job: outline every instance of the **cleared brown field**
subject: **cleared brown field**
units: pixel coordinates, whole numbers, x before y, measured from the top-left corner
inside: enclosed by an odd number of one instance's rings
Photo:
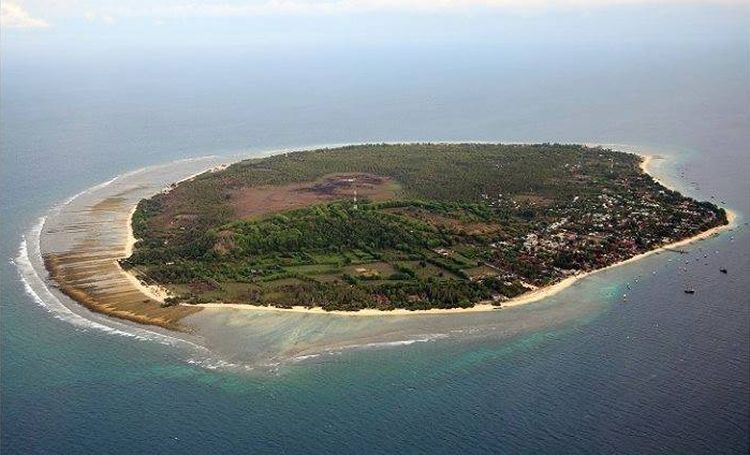
[[[272,213],[305,207],[311,205],[345,199],[353,199],[356,191],[357,198],[363,200],[380,201],[394,198],[399,189],[399,185],[391,178],[361,173],[331,174],[312,182],[275,186],[246,187],[232,191],[230,197],[230,204],[234,211],[235,217],[239,219],[253,219]]]

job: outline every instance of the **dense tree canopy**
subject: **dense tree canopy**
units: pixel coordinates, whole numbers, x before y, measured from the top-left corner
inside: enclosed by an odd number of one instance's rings
[[[595,269],[726,222],[725,212],[710,203],[695,201],[667,189],[642,172],[636,155],[578,145],[424,144],[375,144],[290,153],[240,162],[219,171],[205,173],[140,203],[131,221],[138,241],[133,255],[122,263],[146,279],[164,285],[176,296],[170,302],[220,301],[282,306],[320,306],[327,309],[394,308],[419,309],[465,307],[484,300],[502,301],[577,272]],[[238,214],[239,200],[251,192],[284,187],[287,196],[303,195],[311,202],[291,210],[268,210],[261,215],[243,218]],[[356,199],[357,183],[354,172],[396,183],[385,200]],[[298,185],[326,178],[325,185]]]

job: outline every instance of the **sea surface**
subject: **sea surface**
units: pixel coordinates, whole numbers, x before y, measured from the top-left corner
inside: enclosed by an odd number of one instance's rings
[[[565,50],[541,58],[500,47],[466,49],[408,47],[361,53],[334,49],[278,55],[260,51],[216,52],[206,55],[145,54],[49,57],[40,61],[6,57],[2,70],[0,198],[1,308],[0,448],[3,454],[372,453],[482,454],[487,453],[675,453],[738,454],[750,451],[750,230],[750,87],[747,45],[695,44]],[[599,143],[662,155],[655,168],[663,182],[689,195],[729,207],[740,217],[734,230],[685,248],[687,254],[665,253],[594,275],[544,302],[482,315],[347,320],[269,313],[261,317],[205,311],[195,317],[201,333],[183,338],[95,315],[62,301],[45,283],[38,256],[44,220],[84,199],[160,165],[195,166],[200,156],[218,160],[323,144],[416,140]],[[696,295],[684,294],[685,286],[695,287]]]

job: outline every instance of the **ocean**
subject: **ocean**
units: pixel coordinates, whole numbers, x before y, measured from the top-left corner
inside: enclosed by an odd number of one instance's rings
[[[750,451],[750,235],[746,223],[750,209],[750,89],[747,44],[708,43],[691,45],[627,46],[607,50],[593,46],[537,57],[504,47],[375,49],[365,54],[339,49],[278,54],[261,51],[217,52],[204,55],[144,54],[50,56],[44,59],[5,58],[2,73],[0,198],[1,308],[0,449],[7,454],[362,453],[514,453],[682,453],[737,454]],[[208,349],[191,345],[193,341],[113,321],[59,303],[43,290],[38,258],[39,223],[77,194],[114,185],[134,170],[210,155],[219,160],[321,144],[422,140],[433,141],[576,142],[628,145],[619,148],[650,151],[667,158],[658,168],[661,180],[691,196],[724,204],[740,216],[735,230],[686,248],[689,255],[660,254],[585,279],[550,300],[488,315],[410,320],[392,331],[373,320],[356,323],[269,315],[251,322],[204,315]],[[335,332],[335,348],[313,335]],[[694,296],[682,292],[687,282],[698,290]]]

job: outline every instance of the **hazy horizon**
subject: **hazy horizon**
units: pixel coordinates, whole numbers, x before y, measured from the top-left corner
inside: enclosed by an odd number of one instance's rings
[[[495,1],[465,0],[434,2],[415,0],[400,2],[371,0],[367,1],[270,1],[188,2],[115,2],[27,0],[9,0],[2,3],[2,48],[5,58],[26,55],[66,54],[133,49],[148,52],[173,49],[202,48],[307,49],[319,47],[374,47],[392,45],[421,46],[530,46],[533,52],[565,45],[584,47],[608,45],[623,46],[664,45],[689,46],[718,44],[747,46],[750,4],[736,0],[675,0],[656,5],[637,0],[606,0],[597,2],[582,0],[521,2],[516,0]]]

